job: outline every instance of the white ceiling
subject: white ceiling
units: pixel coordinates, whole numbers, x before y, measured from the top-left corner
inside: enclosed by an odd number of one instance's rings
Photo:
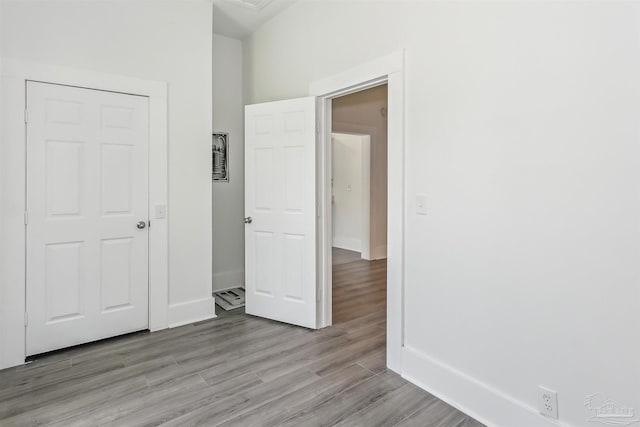
[[[213,0],[213,27],[214,33],[238,39],[243,39],[257,29],[264,23],[297,1],[298,0]]]

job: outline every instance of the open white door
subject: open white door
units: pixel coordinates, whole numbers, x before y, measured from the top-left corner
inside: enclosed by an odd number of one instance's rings
[[[314,97],[296,99],[245,106],[245,213],[246,313],[253,315],[316,329],[316,101]]]

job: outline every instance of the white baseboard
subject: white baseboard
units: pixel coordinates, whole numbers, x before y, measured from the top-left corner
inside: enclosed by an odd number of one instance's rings
[[[212,288],[214,292],[245,286],[244,275],[244,270],[236,270],[234,271],[229,271],[221,272],[213,274],[212,283]]]
[[[361,241],[358,239],[340,236],[333,236],[332,241],[332,246],[338,248],[357,252],[361,252]]]
[[[531,427],[570,426],[564,423],[552,421],[539,414],[537,409],[522,402],[487,384],[410,347],[403,347],[402,376],[409,381],[489,427]]]
[[[169,319],[169,328],[172,328],[209,319],[215,318],[215,301],[213,297],[209,297],[201,299],[174,304],[169,306],[168,321]]]
[[[387,246],[386,244],[384,245],[379,245],[375,247],[373,247],[371,251],[370,258],[372,260],[386,259],[387,257]]]

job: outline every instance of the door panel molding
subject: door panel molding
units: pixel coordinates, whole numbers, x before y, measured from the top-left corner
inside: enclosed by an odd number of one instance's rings
[[[26,88],[27,107],[29,112],[26,136],[27,188],[25,205],[30,218],[26,230],[26,308],[29,319],[26,346],[28,356],[149,328],[148,299],[149,294],[148,267],[148,229],[136,227],[136,223],[149,218],[148,195],[148,97],[28,81]],[[105,110],[124,112],[117,121],[105,114]]]
[[[317,290],[316,273],[316,98],[308,97],[245,106],[245,217],[251,217],[253,221],[246,221],[245,245],[246,283],[246,313],[310,328],[316,328],[316,294]]]

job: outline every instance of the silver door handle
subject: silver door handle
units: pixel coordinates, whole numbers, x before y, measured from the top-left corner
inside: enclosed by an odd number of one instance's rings
[[[144,229],[146,226],[146,222],[144,221],[138,221],[136,225],[138,229]]]
[[[251,224],[253,220],[252,217],[245,217],[244,219],[244,223],[247,224]]]

